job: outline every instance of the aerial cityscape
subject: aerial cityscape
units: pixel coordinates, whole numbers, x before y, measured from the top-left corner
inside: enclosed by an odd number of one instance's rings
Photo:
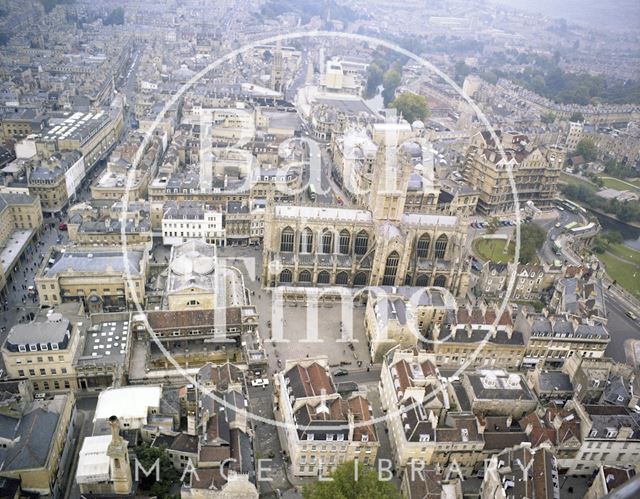
[[[640,4],[632,0],[539,0],[0,0],[0,498],[361,499],[542,499],[640,498]]]

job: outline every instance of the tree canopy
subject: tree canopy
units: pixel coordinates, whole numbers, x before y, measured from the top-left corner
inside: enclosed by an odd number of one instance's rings
[[[404,92],[398,96],[390,103],[389,107],[394,108],[410,123],[412,123],[417,120],[421,120],[423,121],[430,115],[425,97],[421,95],[408,92]]]
[[[401,82],[401,75],[399,71],[394,68],[390,69],[384,74],[383,81],[384,90],[383,90],[382,94],[384,101],[385,107],[394,99],[396,90]]]
[[[135,449],[136,457],[143,468],[150,471],[157,459],[160,459],[160,473],[161,481],[157,482],[155,472],[151,473],[148,477],[140,473],[140,489],[158,497],[168,498],[172,497],[171,492],[172,485],[180,480],[180,475],[167,456],[163,448],[151,447],[147,445],[142,445]]]
[[[542,246],[546,238],[546,233],[542,227],[535,223],[521,225],[520,230],[521,237],[520,238],[520,253],[519,257],[520,263],[526,264],[533,263],[537,260],[537,252]]]
[[[390,481],[383,481],[378,479],[377,471],[359,465],[356,474],[354,461],[349,461],[339,465],[331,475],[332,481],[319,481],[306,485],[302,490],[303,499],[399,499],[400,496],[395,487]]]
[[[575,153],[582,156],[587,162],[594,161],[597,157],[597,147],[592,140],[587,138],[582,138],[578,143],[576,147]]]

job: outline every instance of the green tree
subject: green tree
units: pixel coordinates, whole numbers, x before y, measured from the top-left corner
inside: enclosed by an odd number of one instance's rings
[[[540,119],[543,124],[551,124],[555,121],[556,117],[554,113],[550,112],[542,114],[540,118]]]
[[[498,217],[493,216],[495,217],[491,217],[488,221],[488,224],[486,228],[486,232],[489,234],[494,234],[500,226]]]
[[[421,95],[408,92],[404,92],[395,98],[389,105],[389,107],[397,109],[400,114],[410,123],[412,123],[417,120],[421,120],[423,121],[430,115],[425,97]]]
[[[303,499],[399,499],[400,496],[395,487],[390,481],[379,481],[376,471],[359,465],[356,474],[354,461],[348,461],[338,466],[331,475],[332,481],[319,481],[306,485],[302,490]]]
[[[375,96],[378,88],[383,82],[383,76],[384,72],[381,66],[374,62],[372,62],[367,69],[367,79],[365,91],[365,97],[368,98]]]
[[[175,468],[167,456],[164,448],[150,447],[147,445],[143,445],[136,448],[135,454],[140,464],[144,469],[149,470],[159,458],[160,460],[160,473],[161,481],[156,481],[155,471],[148,476],[141,476],[139,485],[140,489],[150,493],[150,495],[165,498],[172,498],[171,489],[174,483],[179,482],[181,477],[179,472]]]
[[[386,106],[393,100],[395,96],[395,92],[397,88],[401,82],[401,76],[399,72],[394,69],[389,69],[384,75],[383,79],[383,83],[384,89],[382,93],[384,101],[384,105]]]
[[[461,85],[466,77],[470,74],[471,68],[463,61],[459,61],[455,64],[454,71],[454,79],[457,83]]]
[[[546,238],[546,233],[542,227],[535,223],[521,225],[520,230],[520,263],[526,264],[533,263],[537,260],[537,253],[543,245]]]
[[[585,119],[582,113],[578,112],[575,112],[571,115],[570,120],[570,121],[575,122],[583,122],[586,120]]]
[[[597,147],[592,140],[587,138],[582,138],[578,143],[576,147],[575,153],[582,156],[587,162],[594,161],[597,157]]]

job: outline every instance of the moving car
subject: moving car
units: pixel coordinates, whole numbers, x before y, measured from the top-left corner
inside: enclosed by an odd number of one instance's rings
[[[627,311],[626,314],[626,316],[635,321],[638,317],[637,318],[636,314],[631,311]]]
[[[348,375],[348,371],[346,369],[338,368],[340,369],[335,369],[333,372],[333,376],[343,376]]]

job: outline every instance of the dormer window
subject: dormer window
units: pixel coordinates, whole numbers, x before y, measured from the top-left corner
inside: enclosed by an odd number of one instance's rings
[[[29,346],[29,350],[33,352],[33,351],[37,351],[38,347],[37,349],[37,344],[30,344]]]
[[[589,436],[592,437],[596,437],[598,432],[597,431],[596,429],[592,429],[590,432]]]
[[[309,441],[313,441],[314,439],[314,434],[312,433],[307,433],[306,438]]]
[[[326,436],[326,440],[329,441],[333,441],[334,439],[334,435],[332,434],[327,434]]]
[[[420,434],[419,437],[419,442],[429,442],[430,440],[430,435],[426,434]]]
[[[53,343],[51,346],[51,349],[54,350],[58,350],[59,348],[58,344],[57,343]]]
[[[26,352],[27,350],[25,345],[18,345],[18,351],[21,352]]]
[[[43,351],[47,351],[48,349],[48,345],[46,343],[42,343],[41,345],[40,343],[40,349]]]
[[[367,435],[366,433],[361,436],[361,441],[364,442],[368,442],[368,433]]]
[[[337,437],[337,441],[344,441],[344,434],[338,434]]]

